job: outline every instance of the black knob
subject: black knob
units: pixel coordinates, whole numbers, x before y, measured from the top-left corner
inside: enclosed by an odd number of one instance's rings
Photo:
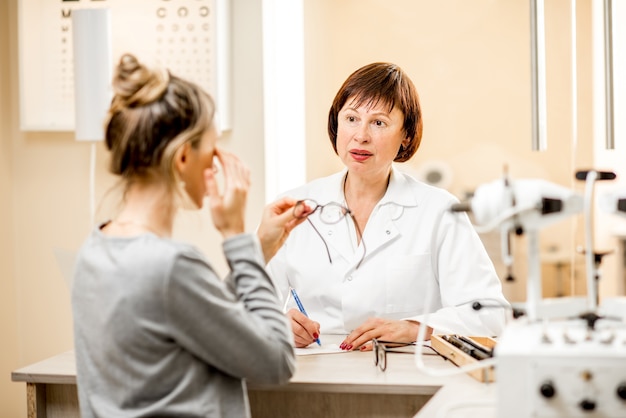
[[[585,399],[581,401],[579,405],[583,411],[592,411],[596,408],[596,404],[595,401],[587,399]]]
[[[617,396],[623,400],[626,400],[626,383],[620,383],[616,390]]]
[[[556,394],[556,390],[551,382],[544,382],[540,387],[540,393],[546,398],[551,398]]]

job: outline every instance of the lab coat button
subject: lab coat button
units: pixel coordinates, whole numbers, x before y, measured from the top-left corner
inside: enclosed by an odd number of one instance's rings
[[[391,234],[391,231],[390,230],[386,230],[386,234],[389,235]]]
[[[333,234],[333,231],[331,230],[330,229],[327,233],[329,236]]]
[[[350,281],[352,281],[353,280],[353,276],[351,275],[349,276],[348,276],[347,280]]]

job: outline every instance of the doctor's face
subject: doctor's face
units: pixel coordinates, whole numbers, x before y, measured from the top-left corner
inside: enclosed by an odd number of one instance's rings
[[[372,105],[366,100],[360,106],[356,105],[355,97],[350,97],[339,112],[337,130],[337,153],[350,172],[359,173],[364,175],[385,176],[389,174],[390,167],[398,152],[401,145],[407,146],[408,142],[403,130],[404,114],[395,106],[390,112],[388,104],[380,102]]]

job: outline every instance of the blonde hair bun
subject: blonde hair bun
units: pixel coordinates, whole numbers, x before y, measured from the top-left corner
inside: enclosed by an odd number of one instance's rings
[[[110,112],[114,113],[125,108],[140,106],[148,104],[161,98],[167,89],[170,79],[169,73],[163,69],[151,69],[140,63],[134,55],[128,53],[122,55],[116,69],[112,84],[113,88],[114,96]]]

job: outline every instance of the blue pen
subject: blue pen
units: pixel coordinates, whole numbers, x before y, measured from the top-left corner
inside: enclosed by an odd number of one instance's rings
[[[308,317],[308,315],[305,310],[294,288],[290,288],[291,292],[292,295],[301,313]],[[318,337],[315,340],[317,344],[321,346],[321,343]]]

